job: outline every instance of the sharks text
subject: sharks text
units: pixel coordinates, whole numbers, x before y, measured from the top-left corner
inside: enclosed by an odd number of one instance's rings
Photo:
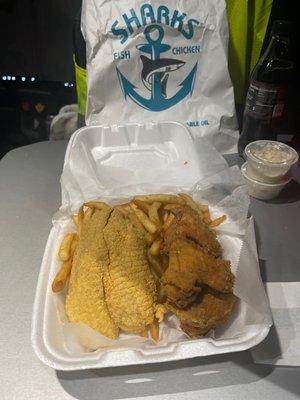
[[[176,29],[187,39],[191,39],[194,34],[194,26],[199,25],[199,21],[195,19],[187,19],[185,13],[182,13],[177,10],[171,11],[166,5],[161,5],[156,9],[153,8],[151,4],[143,4],[138,11],[131,9],[126,13],[122,14],[123,19],[122,22],[115,20],[112,25],[111,29],[112,35],[119,37],[122,44],[126,42],[131,34],[136,30],[149,24],[157,23],[170,26],[175,29]]]

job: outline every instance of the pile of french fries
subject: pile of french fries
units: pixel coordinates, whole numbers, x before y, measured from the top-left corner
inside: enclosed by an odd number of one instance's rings
[[[208,205],[196,203],[188,194],[180,193],[179,195],[163,194],[158,194],[135,196],[132,201],[115,207],[128,218],[136,226],[143,229],[149,246],[148,253],[149,264],[158,282],[168,265],[168,256],[160,253],[163,242],[163,234],[171,224],[175,217],[171,211],[181,205],[187,205],[197,212],[203,222],[210,227],[215,227],[219,225],[226,219],[226,214],[214,220],[211,219]],[[82,226],[93,214],[95,210],[102,210],[109,205],[99,201],[92,201],[86,203],[81,206],[77,214],[73,215],[72,219],[76,227],[76,233],[67,234],[62,241],[58,254],[58,258],[63,264],[53,280],[52,287],[53,292],[59,292],[64,289],[71,271],[74,254],[80,237]],[[163,295],[158,293],[158,297]]]

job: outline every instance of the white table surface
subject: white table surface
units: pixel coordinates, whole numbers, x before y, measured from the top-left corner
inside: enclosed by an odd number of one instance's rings
[[[38,274],[53,215],[60,205],[60,187],[59,182],[66,146],[66,142],[43,142],[11,151],[0,162],[0,355],[0,400],[47,400],[78,399],[82,400],[137,399],[203,399],[208,400],[261,399],[284,400],[300,398],[300,368],[296,367],[254,363],[252,351],[159,364],[70,372],[55,371],[41,363],[34,354],[30,342],[31,314]],[[251,211],[256,220],[259,253],[263,279],[270,282],[300,281],[300,243],[299,238],[300,194],[299,185],[293,182],[280,198],[268,203],[251,200]],[[280,352],[276,322],[263,346],[270,352]],[[286,311],[281,318],[284,324]]]

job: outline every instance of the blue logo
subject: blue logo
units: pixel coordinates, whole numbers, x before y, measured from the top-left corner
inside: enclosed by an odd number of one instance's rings
[[[192,69],[182,82],[178,85],[179,89],[176,94],[169,98],[167,95],[167,86],[169,74],[181,68],[186,63],[182,60],[166,58],[160,58],[161,54],[169,50],[172,46],[162,43],[164,36],[164,29],[159,25],[154,24],[146,27],[144,31],[144,35],[147,43],[138,45],[137,48],[140,52],[149,55],[148,57],[144,55],[140,56],[143,66],[141,74],[141,79],[143,84],[150,93],[150,98],[145,98],[136,91],[137,88],[116,68],[119,80],[125,99],[128,97],[141,107],[151,111],[163,111],[177,104],[187,96],[192,94],[194,86],[197,69],[197,62]],[[159,36],[155,39],[152,34],[156,32]]]

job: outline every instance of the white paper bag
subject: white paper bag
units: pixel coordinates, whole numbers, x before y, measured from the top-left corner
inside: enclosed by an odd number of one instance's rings
[[[151,0],[147,2],[140,0],[115,1],[111,0],[84,0],[82,11],[82,28],[87,46],[87,61],[88,95],[86,121],[87,125],[170,120],[182,122],[188,126],[194,137],[206,137],[222,153],[235,152],[238,135],[235,114],[233,90],[227,67],[228,26],[224,0],[170,0],[163,2],[159,0]]]

